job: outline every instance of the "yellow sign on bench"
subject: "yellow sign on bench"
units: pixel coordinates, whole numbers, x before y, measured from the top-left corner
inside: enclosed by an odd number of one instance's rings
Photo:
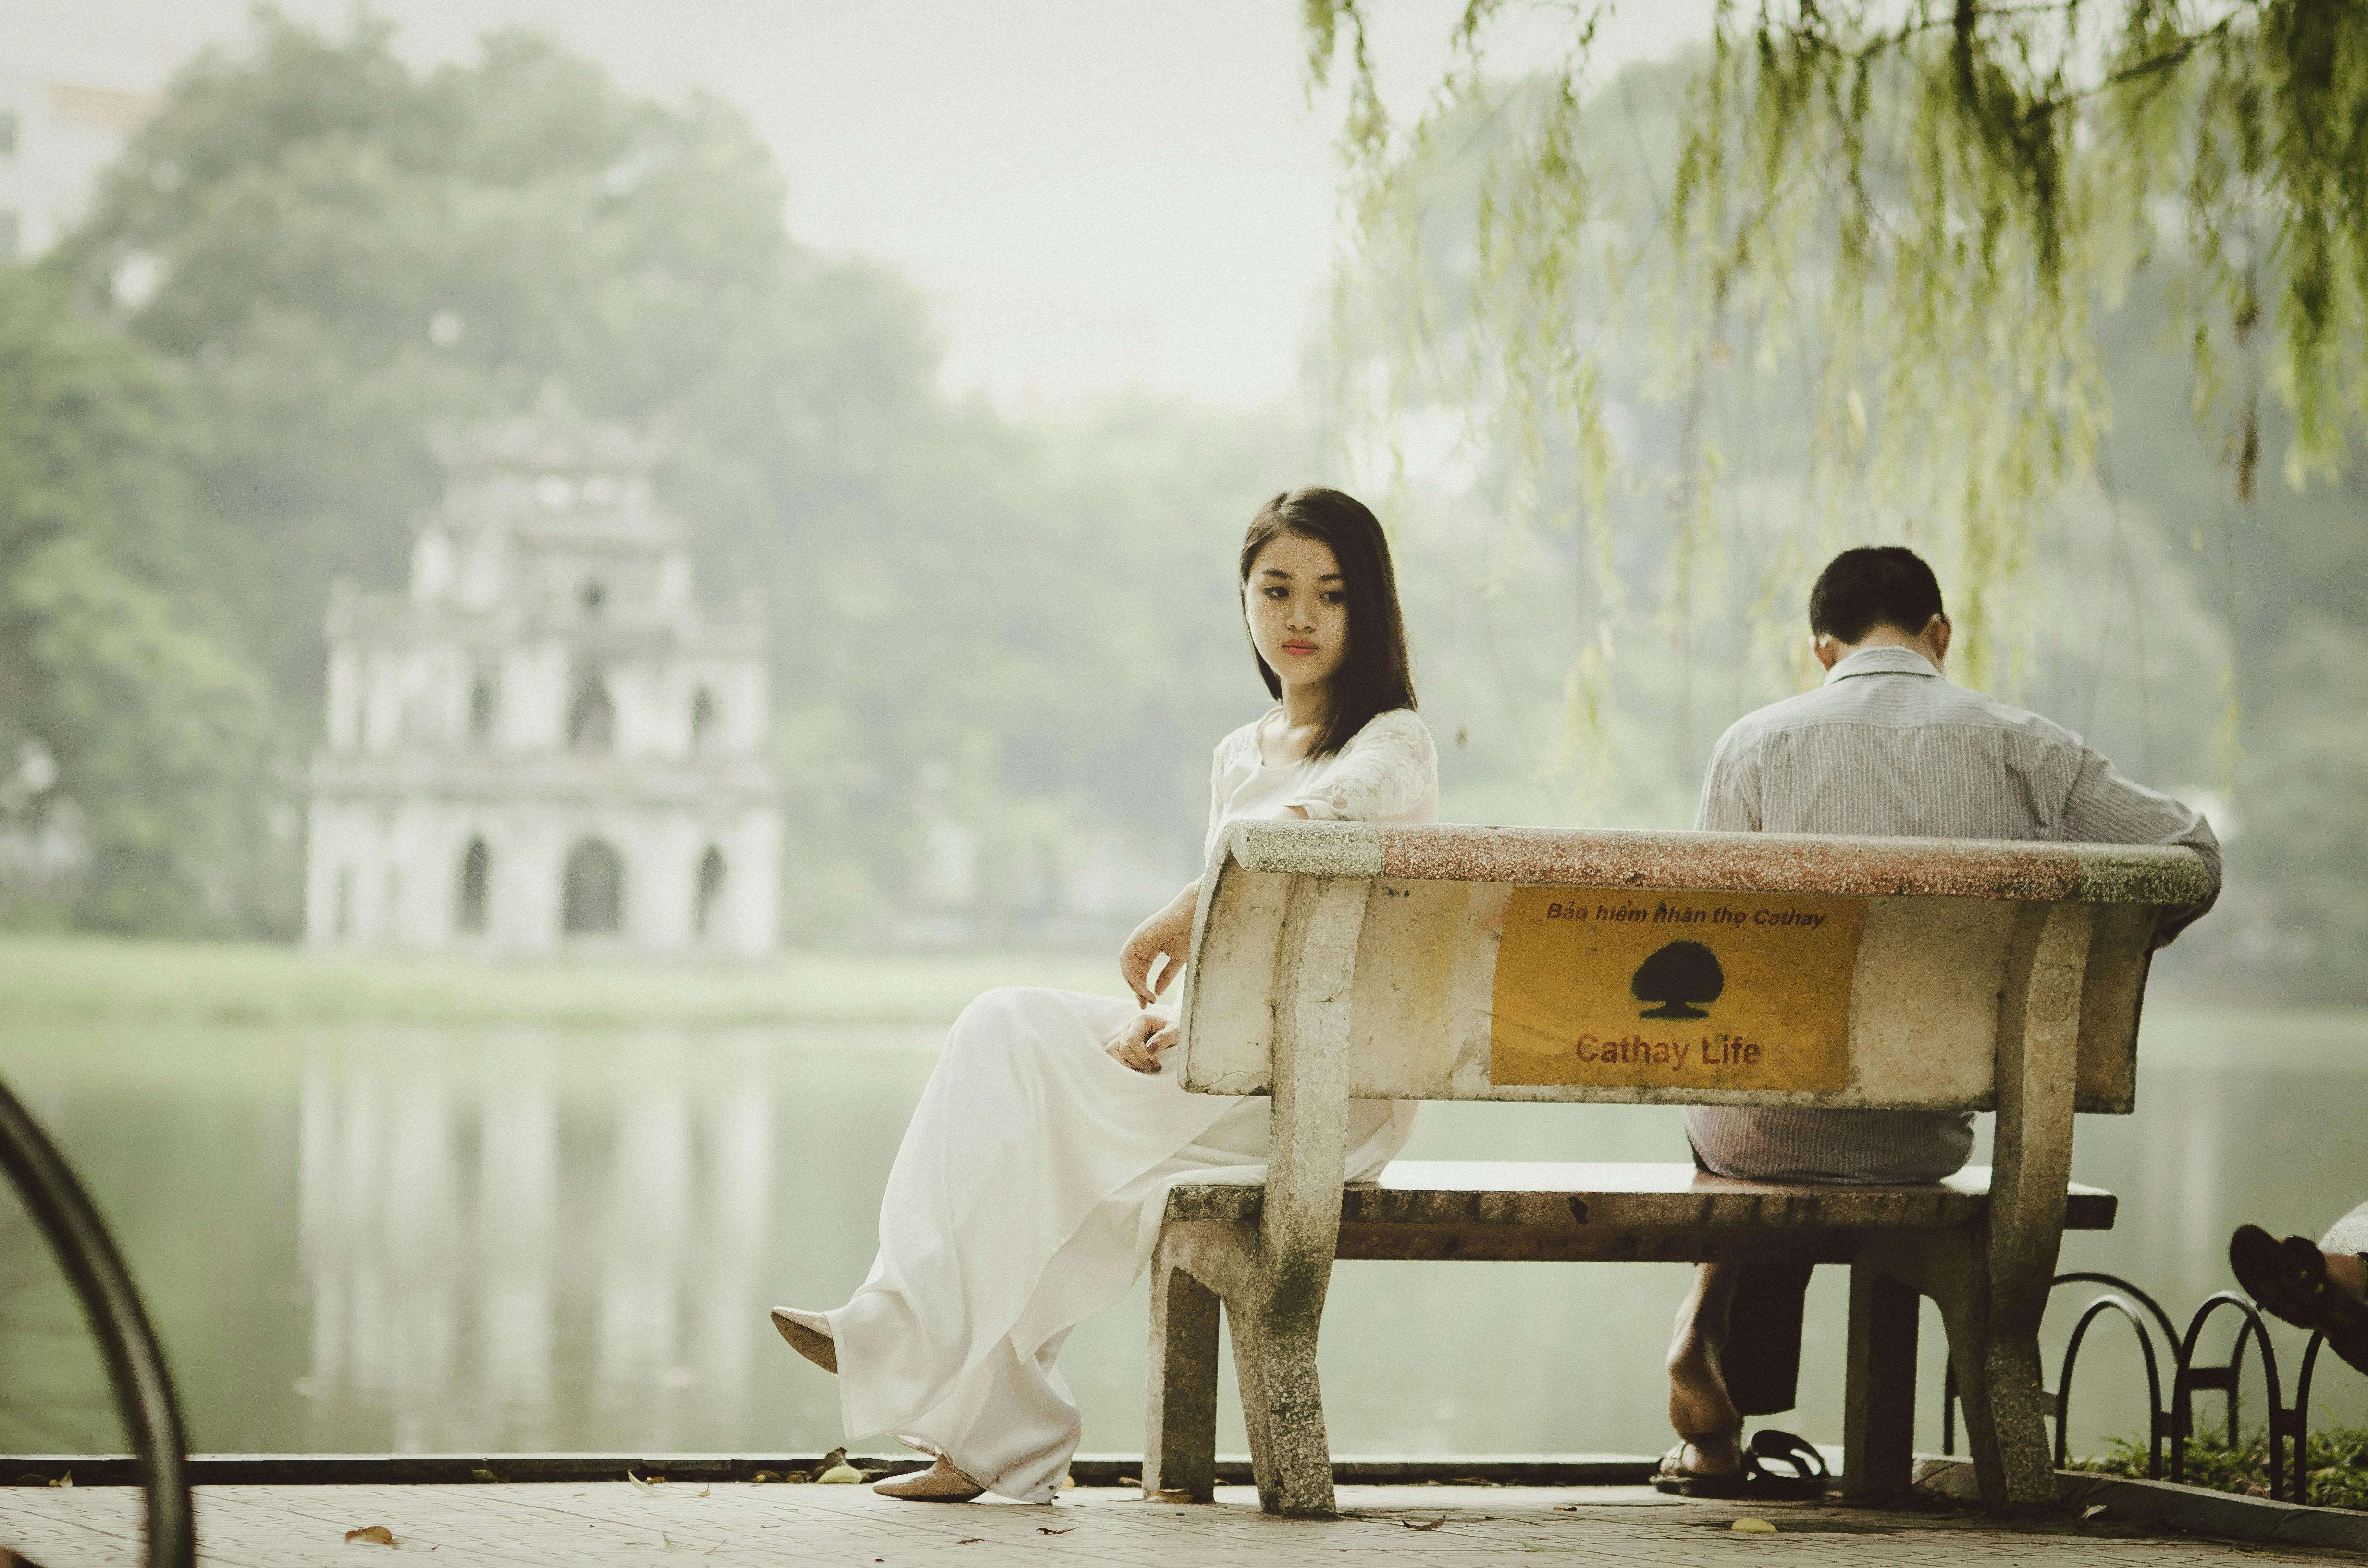
[[[1868,901],[1858,898],[1528,886],[1515,891],[1508,907],[1494,977],[1490,1080],[1492,1084],[1793,1090],[1845,1088],[1849,998]]]

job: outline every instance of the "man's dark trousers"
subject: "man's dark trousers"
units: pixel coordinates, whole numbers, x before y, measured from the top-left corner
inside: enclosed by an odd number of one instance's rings
[[[1729,1396],[1739,1414],[1748,1416],[1775,1415],[1794,1408],[1804,1324],[1805,1292],[1815,1266],[1809,1262],[1742,1263],[1731,1303],[1726,1336],[1720,1356],[1720,1370]]]

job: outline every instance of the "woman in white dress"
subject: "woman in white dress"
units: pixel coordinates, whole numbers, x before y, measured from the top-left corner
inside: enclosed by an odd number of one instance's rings
[[[1160,1062],[1177,1039],[1172,1011],[1158,1004],[1187,957],[1198,881],[1140,926],[1121,951],[1121,970],[1138,1005],[1082,994],[1011,987],[985,994],[957,1019],[906,1131],[883,1195],[878,1258],[849,1302],[826,1313],[776,1307],[772,1320],[793,1348],[838,1377],[848,1437],[883,1432],[938,1458],[934,1469],[874,1488],[905,1500],[965,1502],[987,1491],[1022,1501],[1049,1501],[1065,1474],[1080,1434],[1079,1414],[1055,1360],[1071,1327],[1122,1299],[1148,1260],[1169,1186],[1181,1179],[1263,1181],[1270,1101],[1186,1093]],[[1239,558],[1244,613],[1259,672],[1278,705],[1217,744],[1204,855],[1215,851],[1229,823],[1251,817],[1428,823],[1437,817],[1436,755],[1415,704],[1386,539],[1368,508],[1335,490],[1304,489],[1276,496],[1253,518]],[[1349,1179],[1372,1179],[1411,1134],[1415,1105],[1361,1101],[1352,1108]]]

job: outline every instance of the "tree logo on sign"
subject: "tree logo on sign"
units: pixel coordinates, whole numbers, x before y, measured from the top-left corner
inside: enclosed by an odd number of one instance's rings
[[[1632,979],[1632,993],[1638,1001],[1658,1001],[1663,1005],[1641,1012],[1641,1018],[1701,1019],[1710,1015],[1692,1004],[1714,1002],[1724,991],[1724,973],[1713,952],[1704,945],[1688,939],[1667,944],[1647,957]]]

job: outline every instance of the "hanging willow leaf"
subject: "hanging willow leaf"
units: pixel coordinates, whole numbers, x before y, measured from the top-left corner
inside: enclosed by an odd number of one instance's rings
[[[1390,437],[1409,411],[1448,408],[1495,469],[1508,519],[1578,534],[1583,627],[1622,619],[1611,559],[1647,540],[1672,561],[1663,621],[1682,653],[1695,577],[1722,570],[1743,582],[1795,579],[1837,543],[1902,537],[1934,558],[1948,583],[1970,679],[2011,645],[2036,514],[2089,464],[2110,415],[2097,320],[2151,258],[2178,269],[2198,404],[2242,498],[2262,460],[2260,396],[2280,396],[2294,415],[2282,468],[2293,484],[2333,476],[2368,424],[2368,0],[1721,0],[1708,47],[1675,65],[1589,78],[1599,3],[1568,6],[1559,56],[1538,71],[1492,71],[1487,51],[1518,10],[1527,37],[1555,9],[1469,0],[1452,33],[1452,62],[1415,117],[1394,122],[1383,99],[1361,0],[1304,0],[1311,84],[1347,74],[1342,144],[1356,243],[1335,293],[1335,392],[1353,436]],[[1721,427],[1784,447],[1804,478],[1772,540],[1750,538],[1737,514],[1768,499],[1738,492],[1715,434]],[[1605,375],[1666,398],[1681,417],[1679,450],[1648,460],[1620,451],[1606,427]],[[1575,672],[1567,725],[1595,733],[1604,672]]]

